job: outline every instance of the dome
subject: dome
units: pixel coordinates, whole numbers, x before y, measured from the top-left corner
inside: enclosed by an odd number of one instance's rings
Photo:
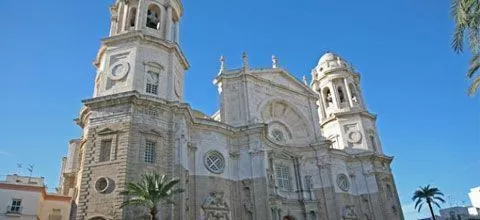
[[[321,75],[327,74],[338,70],[342,70],[353,71],[351,67],[344,59],[337,55],[333,53],[329,52],[327,52],[320,58],[318,64],[316,68],[317,72]]]
[[[328,52],[324,54],[320,59],[318,63],[319,65],[326,62],[331,61],[332,61],[336,60],[338,56],[332,53]]]
[[[345,62],[341,57],[333,53],[329,52],[328,52],[324,54],[320,59],[318,63],[318,65],[320,65],[327,62],[341,60],[339,61]]]

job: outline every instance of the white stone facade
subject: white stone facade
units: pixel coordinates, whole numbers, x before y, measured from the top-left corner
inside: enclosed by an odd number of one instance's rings
[[[104,39],[96,60],[97,74],[93,97],[85,101],[77,122],[83,129],[82,137],[69,143],[69,154],[64,163],[60,192],[74,196],[76,206],[75,219],[135,219],[148,218],[144,210],[132,208],[119,209],[119,205],[126,199],[119,194],[127,182],[136,181],[143,172],[153,170],[181,180],[180,186],[187,191],[177,197],[175,206],[162,206],[161,219],[226,219],[230,220],[337,219],[366,219],[387,220],[404,219],[390,166],[393,157],[384,155],[375,124],[376,116],[368,112],[360,88],[360,77],[345,60],[332,53],[325,54],[313,70],[311,83],[300,82],[285,70],[278,68],[277,59],[273,58],[273,68],[256,69],[249,67],[246,53],[242,68],[232,70],[225,67],[223,57],[220,71],[214,82],[220,92],[221,108],[211,117],[191,108],[184,100],[184,73],[190,67],[178,44],[179,24],[183,9],[180,0],[117,0],[111,8],[112,20],[110,36]]]

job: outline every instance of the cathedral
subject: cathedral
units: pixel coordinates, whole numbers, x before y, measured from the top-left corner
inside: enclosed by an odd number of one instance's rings
[[[368,111],[360,84],[360,76],[348,61],[333,53],[326,53],[313,65],[311,82],[299,80],[279,66],[276,58],[272,56],[272,67],[256,68],[249,66],[247,54],[243,54],[243,66],[232,70],[225,66],[223,57],[218,74],[213,81],[219,92],[220,106],[215,114],[207,115],[191,107],[184,99],[184,85],[185,73],[190,67],[179,43],[180,26],[183,10],[181,0],[116,0],[110,9],[111,21],[109,36],[101,40],[101,46],[94,62],[97,71],[92,97],[84,101],[76,122],[83,130],[79,138],[69,142],[67,157],[63,159],[59,192],[73,197],[71,218],[81,220],[149,219],[148,212],[140,207],[119,207],[127,198],[120,193],[128,182],[137,182],[143,173],[153,171],[181,181],[178,185],[186,191],[174,197],[175,204],[160,204],[159,219],[168,220],[391,220],[404,219],[393,175],[390,167],[393,157],[384,154],[376,126],[376,116]]]

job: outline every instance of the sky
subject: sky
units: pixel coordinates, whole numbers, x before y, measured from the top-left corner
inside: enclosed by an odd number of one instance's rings
[[[378,127],[384,152],[395,157],[392,167],[406,219],[413,219],[429,215],[426,209],[420,213],[414,212],[411,197],[417,187],[429,184],[440,187],[448,201],[444,206],[469,204],[468,193],[469,189],[480,185],[480,97],[467,97],[468,80],[464,77],[470,55],[453,53],[450,46],[453,24],[449,11],[450,1],[446,0],[387,0],[349,1],[305,0],[301,1],[279,0],[230,0],[184,1],[185,12],[181,22],[180,44],[191,66],[185,81],[185,100],[194,108],[212,115],[219,107],[217,90],[212,82],[219,69],[219,57],[224,54],[228,68],[238,68],[241,64],[242,51],[248,52],[250,67],[270,67],[273,53],[279,58],[279,64],[300,80],[304,74],[308,79],[320,56],[327,51],[335,52],[353,64],[361,75],[361,84],[369,110],[378,115]],[[0,178],[13,173],[27,174],[26,167],[30,164],[35,164],[33,176],[44,176],[51,191],[57,186],[61,159],[66,153],[68,140],[81,136],[81,131],[74,121],[82,105],[81,100],[92,97],[95,72],[92,62],[100,45],[100,39],[107,36],[109,27],[109,6],[114,0],[95,0],[73,1],[57,0],[39,1],[0,0],[0,17],[3,26],[0,36],[0,58],[2,82],[0,89],[3,99],[0,112]]]

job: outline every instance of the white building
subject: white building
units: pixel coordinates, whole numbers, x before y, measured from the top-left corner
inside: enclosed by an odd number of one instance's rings
[[[480,209],[480,185],[479,187],[473,188],[472,188],[468,194],[471,202],[472,206]]]
[[[71,197],[47,193],[44,184],[44,178],[26,177],[15,175],[8,175],[5,181],[0,181],[0,220],[5,220],[9,219],[16,220],[68,220],[70,215],[71,205]]]
[[[390,167],[393,157],[384,154],[376,124],[377,116],[369,112],[360,85],[360,76],[346,60],[333,53],[326,53],[318,61],[310,60],[313,69],[311,82],[297,80],[292,74],[279,67],[277,59],[273,57],[271,68],[254,68],[249,66],[247,54],[243,54],[243,65],[235,70],[227,68],[222,57],[219,73],[213,82],[218,89],[221,102],[218,112],[210,116],[192,108],[184,101],[184,77],[189,65],[178,41],[183,8],[181,0],[116,0],[111,9],[111,26],[109,36],[103,40],[95,62],[97,73],[92,99],[84,100],[77,123],[83,130],[81,137],[70,143],[68,157],[64,160],[60,192],[73,196],[78,207],[75,211],[77,220],[138,219],[148,215],[141,209],[133,207],[118,208],[126,198],[119,194],[128,182],[136,182],[142,173],[153,170],[180,179],[180,187],[187,191],[176,197],[176,206],[163,206],[161,219],[254,220],[313,219],[358,219],[395,220],[403,218],[393,175]]]
[[[453,207],[441,209],[440,212],[441,216],[440,220],[465,220],[476,219],[480,219],[480,216],[476,215],[472,215],[469,211],[469,208],[467,207],[457,206],[458,207]]]

